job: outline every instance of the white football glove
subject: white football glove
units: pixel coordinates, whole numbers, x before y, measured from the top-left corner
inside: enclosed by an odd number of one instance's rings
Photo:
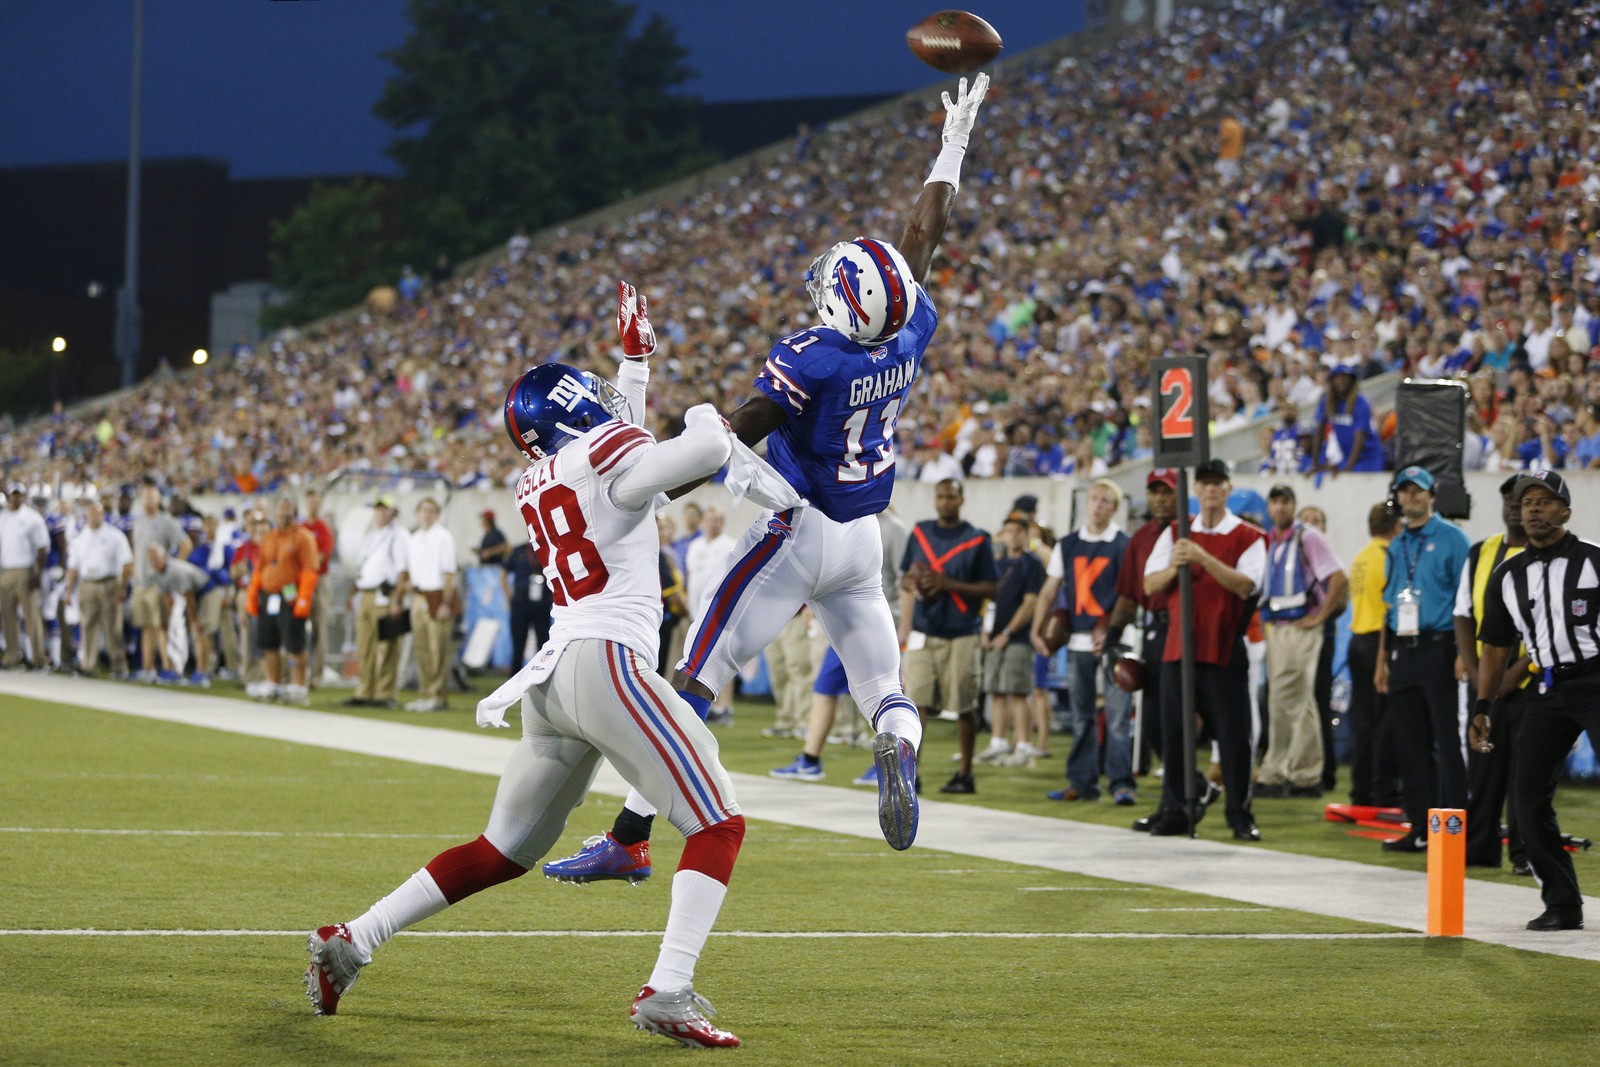
[[[947,90],[941,94],[946,113],[942,134],[944,144],[966,149],[970,132],[975,123],[978,109],[986,94],[989,83],[988,73],[979,73],[969,91],[967,79],[963,76],[959,83],[957,99],[953,102]]]
[[[634,287],[625,281],[619,280],[618,287],[619,298],[617,322],[620,339],[625,355],[630,358],[647,357],[655,351],[657,345],[655,333],[647,315],[647,302],[644,295],[637,293]]]

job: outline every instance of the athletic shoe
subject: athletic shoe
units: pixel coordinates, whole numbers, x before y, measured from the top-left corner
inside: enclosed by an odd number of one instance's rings
[[[784,727],[775,725],[763,728],[760,732],[762,737],[772,739],[787,738],[791,736],[791,729]]]
[[[1412,853],[1427,852],[1428,844],[1426,836],[1414,834],[1407,835],[1384,841],[1381,847],[1384,852]]]
[[[868,769],[859,776],[853,780],[853,784],[864,786],[877,787],[879,783],[878,769],[875,763],[868,767]]]
[[[904,739],[890,732],[881,732],[874,738],[874,762],[878,778],[880,828],[888,844],[896,850],[907,850],[914,841],[918,826],[917,761],[915,748]]]
[[[362,967],[372,962],[370,956],[363,958],[352,942],[346,924],[323,926],[309,936],[307,946],[312,961],[303,978],[309,995],[318,1015],[335,1015],[341,998],[355,983]]]
[[[790,765],[769,770],[769,777],[784,780],[815,782],[824,780],[825,775],[820,761],[808,761],[805,755],[798,756]]]
[[[1132,806],[1137,802],[1136,793],[1132,787],[1122,786],[1112,790],[1113,803],[1118,806]]]
[[[699,1048],[738,1047],[741,1041],[734,1034],[714,1027],[707,1019],[718,1014],[708,1000],[694,991],[692,986],[677,992],[657,992],[647,985],[642,988],[630,1006],[629,1015],[636,1028],[666,1037],[686,1047]]]
[[[1235,840],[1250,842],[1258,842],[1262,840],[1259,830],[1253,820],[1249,816],[1244,816],[1231,825],[1232,835]]]
[[[1581,908],[1571,907],[1549,907],[1542,914],[1526,923],[1526,929],[1533,931],[1557,931],[1582,929],[1584,925]]]
[[[176,671],[163,670],[158,672],[155,680],[157,684],[164,685],[176,685],[181,683],[183,679],[181,674]]]
[[[1073,802],[1084,799],[1075,788],[1069,788],[1048,791],[1046,795],[1047,800],[1063,802]],[[1095,801],[1098,797],[1088,798]]]
[[[204,673],[196,671],[184,680],[184,684],[192,687],[203,688],[210,688],[210,678]]]
[[[278,684],[264,680],[248,683],[246,687],[246,695],[252,699],[259,700],[272,700],[276,698],[278,693]]]
[[[405,710],[410,712],[421,713],[433,712],[446,710],[445,702],[437,700],[422,698],[408,703],[404,706]]]
[[[718,708],[712,707],[709,712],[705,722],[710,726],[727,727],[732,726],[734,719],[734,712],[732,708]]]
[[[998,759],[997,763],[1004,766],[1022,768],[1033,767],[1042,754],[1031,743],[1024,741],[1017,744],[1009,756]]]
[[[976,760],[981,763],[995,765],[1005,763],[1007,758],[1013,753],[1012,745],[1004,739],[992,739],[988,747],[976,756]]]
[[[946,794],[972,794],[976,793],[974,777],[969,773],[965,774],[957,773],[945,785],[940,788],[940,792]]]
[[[295,705],[304,706],[309,704],[309,689],[305,686],[287,683],[279,688],[278,697],[282,702]]]
[[[604,880],[625,880],[634,885],[650,877],[652,872],[649,855],[649,841],[645,840],[629,846],[621,846],[609,833],[588,838],[579,852],[571,856],[544,864],[542,870],[545,876],[565,883],[582,884]]]

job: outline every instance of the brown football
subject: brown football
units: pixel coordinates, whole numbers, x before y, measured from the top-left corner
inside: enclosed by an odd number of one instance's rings
[[[1002,50],[1003,44],[1001,37],[987,21],[971,13],[951,10],[934,13],[907,30],[906,38],[908,47],[921,61],[941,72],[955,74],[970,72],[993,60]]]

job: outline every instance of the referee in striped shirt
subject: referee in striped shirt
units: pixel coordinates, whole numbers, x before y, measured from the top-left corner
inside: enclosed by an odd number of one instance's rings
[[[1600,749],[1600,547],[1565,530],[1571,515],[1571,493],[1559,473],[1542,471],[1519,477],[1510,494],[1520,502],[1528,549],[1501,564],[1491,577],[1485,599],[1477,702],[1468,740],[1476,751],[1489,752],[1490,706],[1519,643],[1525,645],[1537,688],[1526,703],[1513,774],[1512,794],[1521,816],[1529,863],[1540,884],[1545,911],[1526,925],[1529,930],[1570,930],[1583,928],[1582,901],[1572,861],[1564,848],[1552,801],[1560,768],[1582,730]]]

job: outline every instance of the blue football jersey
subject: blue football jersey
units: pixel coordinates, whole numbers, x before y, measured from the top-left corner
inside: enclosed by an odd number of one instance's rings
[[[788,412],[788,419],[767,438],[767,461],[818,509],[839,523],[882,512],[889,505],[894,479],[896,425],[937,325],[938,315],[927,292],[919,284],[917,305],[905,327],[886,343],[869,349],[853,342],[834,329],[818,325],[783,338],[775,343],[754,386]]]

